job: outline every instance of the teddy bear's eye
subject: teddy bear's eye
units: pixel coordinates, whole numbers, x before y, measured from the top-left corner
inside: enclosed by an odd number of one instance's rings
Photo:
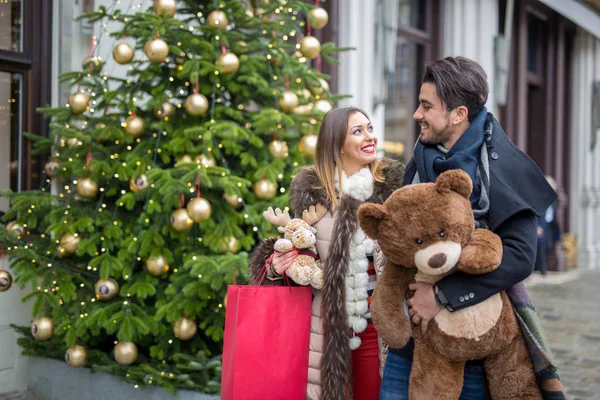
[[[445,237],[445,233],[442,229],[439,233],[440,238],[441,237]]]
[[[416,244],[420,245],[424,242],[420,239],[417,239],[415,240]]]

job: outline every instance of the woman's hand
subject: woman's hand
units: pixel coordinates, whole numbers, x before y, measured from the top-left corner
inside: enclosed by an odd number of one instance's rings
[[[283,275],[288,268],[292,265],[294,261],[297,256],[297,250],[293,249],[284,253],[275,251],[271,264],[271,267],[274,272],[279,275]]]

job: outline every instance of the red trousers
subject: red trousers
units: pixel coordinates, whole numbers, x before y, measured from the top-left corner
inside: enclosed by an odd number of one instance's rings
[[[379,370],[380,365],[378,339],[377,333],[372,323],[369,323],[364,331],[358,335],[361,339],[361,344],[357,349],[352,351],[353,400],[378,400],[381,381]]]

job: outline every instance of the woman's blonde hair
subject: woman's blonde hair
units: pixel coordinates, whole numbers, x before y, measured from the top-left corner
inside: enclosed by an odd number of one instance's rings
[[[332,210],[335,210],[339,202],[339,197],[335,187],[335,170],[338,166],[338,181],[342,182],[342,176],[341,153],[347,134],[349,118],[353,114],[359,112],[369,119],[368,115],[361,109],[354,107],[346,107],[332,110],[325,115],[322,121],[318,136],[314,166],[316,173],[327,196],[328,201]],[[384,180],[382,172],[384,165],[379,159],[368,165],[376,182],[383,182]]]

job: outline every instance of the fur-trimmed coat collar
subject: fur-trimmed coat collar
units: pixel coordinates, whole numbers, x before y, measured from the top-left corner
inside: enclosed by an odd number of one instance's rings
[[[350,355],[348,319],[346,304],[346,286],[345,281],[349,259],[349,253],[352,236],[358,228],[357,215],[358,208],[363,202],[344,194],[335,212],[335,220],[331,238],[332,238],[328,256],[323,266],[324,278],[322,308],[324,339],[321,366],[322,388],[321,399],[326,400],[344,400],[346,396],[346,388],[349,378],[349,365]],[[292,183],[290,190],[290,199],[295,216],[301,215],[304,210],[315,204],[320,203],[332,211],[326,195],[313,167],[306,167],[299,171]],[[372,195],[366,202],[382,204],[392,192],[401,186],[404,172],[404,166],[396,160],[384,159],[383,182],[374,182]]]

